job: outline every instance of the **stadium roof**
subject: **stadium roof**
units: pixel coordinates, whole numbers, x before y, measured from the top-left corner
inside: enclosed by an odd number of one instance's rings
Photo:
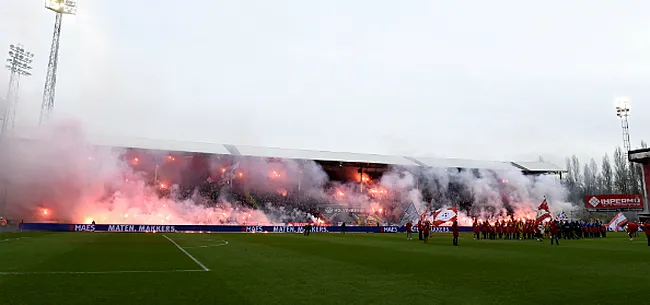
[[[359,163],[382,164],[406,166],[422,166],[446,168],[488,169],[493,170],[521,170],[531,172],[563,172],[563,169],[551,163],[543,162],[520,162],[486,161],[450,158],[421,157],[335,152],[311,150],[287,149],[262,147],[242,145],[234,145],[200,142],[166,140],[128,137],[109,137],[89,136],[88,139],[91,144],[101,146],[177,152],[199,153],[225,155],[304,160],[329,161]],[[21,135],[21,138],[27,139],[32,138],[31,136]]]
[[[288,159],[316,160],[321,161],[355,162],[364,163],[386,164],[408,166],[418,166],[418,164],[401,156],[396,156],[372,154],[350,153],[322,151],[288,149],[272,148],[249,146],[235,146],[242,156],[265,157]]]
[[[425,166],[443,168],[464,168],[479,169],[502,170],[518,170],[518,167],[513,166],[511,162],[490,161],[470,160],[466,159],[444,158],[418,157],[413,158],[418,160]]]
[[[525,171],[532,172],[566,172],[566,170],[554,164],[547,162],[512,162],[513,165]]]
[[[132,148],[150,150],[155,150],[181,152],[203,153],[210,154],[214,154],[229,155],[230,153],[226,147],[222,144],[207,143],[201,142],[176,141],[170,140],[164,140],[141,138],[130,138],[122,137],[118,138],[96,137],[91,137],[90,141],[93,145],[123,148]]]

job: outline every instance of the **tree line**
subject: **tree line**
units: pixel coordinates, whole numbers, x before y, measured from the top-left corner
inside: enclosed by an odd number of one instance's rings
[[[574,155],[570,157],[566,157],[566,166],[567,172],[563,182],[569,192],[569,201],[577,205],[583,205],[585,196],[587,195],[610,194],[639,194],[643,192],[642,179],[642,166],[636,163],[632,164],[628,161],[625,151],[620,146],[615,149],[611,159],[608,154],[605,154],[600,161],[600,166],[594,158],[591,158],[588,163],[581,165],[580,160]],[[641,141],[641,148],[649,147],[645,141]]]

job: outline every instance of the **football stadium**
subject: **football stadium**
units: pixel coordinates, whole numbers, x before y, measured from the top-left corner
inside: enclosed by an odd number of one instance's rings
[[[406,2],[310,1],[194,1],[190,4],[135,1],[124,7],[108,1],[85,1],[78,9],[76,0],[45,0],[46,21],[41,1],[5,1],[0,11],[1,41],[9,46],[6,61],[8,87],[0,105],[0,304],[473,304],[649,304],[650,236],[650,149],[631,150],[628,96],[614,100],[624,140],[611,159],[605,154],[600,168],[593,158],[583,168],[577,155],[568,158],[568,170],[551,162],[524,160],[475,160],[416,154],[387,155],[239,145],[291,141],[289,145],[320,147],[328,141],[382,147],[407,143],[389,151],[433,150],[437,153],[518,156],[546,148],[559,154],[596,155],[615,137],[599,103],[620,89],[645,101],[643,64],[648,52],[643,52],[648,9],[631,3],[540,6],[518,3],[435,1]],[[114,134],[175,137],[179,140],[92,135],[89,130]],[[230,144],[183,141],[190,138],[213,139]],[[609,22],[614,11],[621,22]]]
[[[57,129],[38,136],[8,140],[2,149],[7,173],[22,172],[22,178],[10,179],[3,204],[4,225],[0,237],[0,283],[2,304],[131,304],[135,303],[320,304],[378,303],[483,304],[569,302],[585,303],[644,302],[648,297],[628,283],[644,282],[647,277],[642,271],[650,267],[644,237],[630,237],[624,233],[601,231],[603,224],[582,222],[583,227],[554,228],[550,222],[563,207],[560,179],[564,169],[545,162],[504,162],[344,153],[136,139],[92,139],[70,129]]]

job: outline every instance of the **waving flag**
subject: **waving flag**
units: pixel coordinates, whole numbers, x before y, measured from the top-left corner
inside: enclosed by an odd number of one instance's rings
[[[566,213],[565,212],[561,212],[561,214],[560,212],[556,218],[556,220],[561,221],[568,221],[569,219]]]
[[[439,226],[443,224],[448,222],[452,222],[457,220],[457,208],[453,207],[454,208],[447,208],[436,210],[433,214],[433,223],[431,223],[435,226]]]
[[[550,212],[546,198],[542,201],[542,202],[538,207],[537,215],[536,220],[536,224],[538,224],[542,222],[547,219],[551,219],[553,218],[550,213]]]
[[[406,210],[402,216],[399,222],[400,225],[405,225],[407,222],[417,220],[419,215],[414,203],[411,203]]]
[[[607,228],[612,231],[617,232],[619,228],[624,226],[628,221],[626,217],[620,212],[617,214],[606,225]]]

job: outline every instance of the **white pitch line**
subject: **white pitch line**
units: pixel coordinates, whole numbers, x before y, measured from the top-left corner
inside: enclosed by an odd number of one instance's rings
[[[179,249],[184,253],[202,268],[205,270],[203,271],[210,271],[209,269],[194,257],[190,254],[184,249],[174,241],[170,238],[163,234],[163,238],[164,237],[172,243]]]
[[[224,246],[229,244],[228,241],[225,240],[221,240],[222,243],[221,244],[207,245],[201,246],[185,247],[186,248],[202,248],[215,247]]]
[[[18,237],[16,238],[10,238],[2,240],[2,242],[6,242],[15,241],[22,239],[27,239],[30,237]]]
[[[14,271],[0,272],[0,275],[39,275],[62,274],[113,274],[136,273],[168,273],[191,272],[204,272],[208,270],[131,270],[129,271],[42,271],[26,272]]]

